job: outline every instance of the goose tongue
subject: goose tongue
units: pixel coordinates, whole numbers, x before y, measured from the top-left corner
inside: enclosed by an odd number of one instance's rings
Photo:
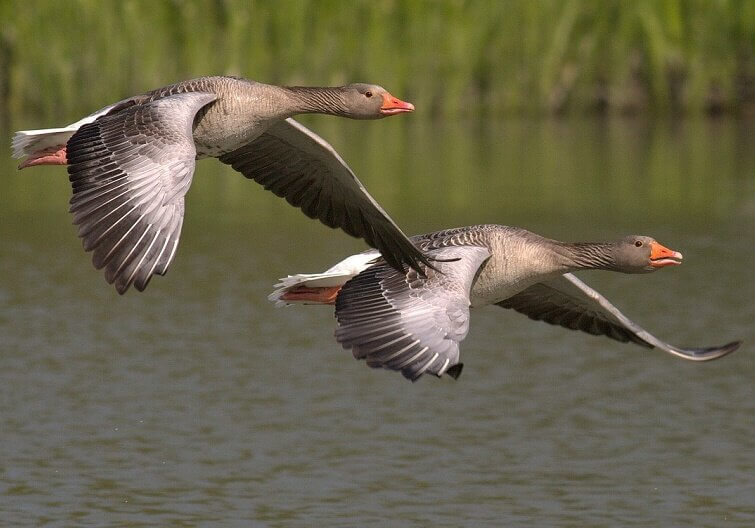
[[[656,242],[651,242],[650,266],[657,268],[673,265],[680,265],[683,257],[681,253],[672,250]]]
[[[383,115],[392,115],[400,113],[414,111],[415,108],[413,104],[401,100],[386,92],[383,95],[383,104],[380,109],[380,113]]]

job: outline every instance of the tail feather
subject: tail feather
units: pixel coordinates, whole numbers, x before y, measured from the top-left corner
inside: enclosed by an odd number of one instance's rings
[[[282,299],[285,294],[298,287],[317,288],[331,288],[342,285],[372,264],[375,259],[379,257],[379,253],[375,250],[370,250],[348,257],[322,273],[290,275],[282,279],[273,287],[277,288],[267,297],[270,301],[275,302],[277,306],[285,306],[293,302],[302,302],[304,301],[290,299],[286,300]]]
[[[328,289],[341,286],[351,278],[354,274],[346,273],[330,273],[326,272],[317,274],[301,274],[291,275],[280,279],[279,283],[275,284],[275,290],[267,297],[271,302],[275,302],[277,307],[286,306],[294,302],[302,302],[301,300],[283,299],[284,296],[299,287]]]
[[[78,130],[68,127],[63,128],[58,128],[34,130],[19,131],[15,133],[12,142],[13,157],[16,158],[32,155],[43,150],[53,147],[65,147],[68,140]]]
[[[76,122],[63,127],[20,131],[16,132],[12,140],[13,157],[18,158],[35,154],[42,150],[54,147],[65,147],[69,138],[83,125],[94,121],[101,116],[106,114],[119,103],[105,107],[83,118]]]

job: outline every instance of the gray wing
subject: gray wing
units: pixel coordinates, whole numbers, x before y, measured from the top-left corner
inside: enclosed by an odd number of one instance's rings
[[[434,250],[429,254],[437,260],[437,270],[428,269],[426,279],[413,270],[400,274],[385,263],[372,266],[345,284],[336,299],[336,315],[338,327],[335,333],[336,339],[358,359],[365,359],[369,366],[401,371],[405,377],[414,381],[427,372],[440,377],[444,372],[456,378],[462,369],[459,360],[459,344],[467,335],[469,324],[470,289],[480,267],[490,256],[489,250],[483,247],[459,246]]]
[[[214,94],[196,92],[173,95],[141,104],[135,104],[83,125],[67,143],[68,170],[73,189],[70,210],[86,251],[93,251],[93,263],[97,269],[105,268],[105,278],[122,294],[133,284],[140,291],[146,287],[153,274],[165,274],[177,247],[184,214],[184,196],[190,185],[195,166],[196,151],[192,137],[192,123],[198,110],[217,98]]]
[[[254,141],[234,151],[219,157],[220,161],[230,165],[245,176],[258,182],[266,189],[285,199],[292,205],[300,208],[309,217],[318,219],[329,227],[338,228],[355,237],[362,238],[373,247],[379,250],[388,263],[399,271],[406,265],[419,271],[422,264],[429,265],[426,258],[367,191],[346,163],[329,143],[293,119],[289,118],[275,124]]]
[[[655,347],[688,360],[705,361],[718,358],[736,350],[741,342],[732,342],[722,346],[695,348],[682,348],[671,345],[657,338],[629,319],[604,297],[572,274],[568,273],[553,280],[537,284],[497,304],[502,307],[513,309],[533,319],[575,330],[579,330],[595,335],[604,335],[622,342],[632,342],[651,348]]]

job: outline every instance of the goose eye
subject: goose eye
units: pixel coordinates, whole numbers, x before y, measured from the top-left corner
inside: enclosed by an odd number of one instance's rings
[[[373,95],[373,93],[371,91],[367,91],[366,93],[365,91],[365,95],[367,98],[371,98]]]
[[[637,240],[634,245],[637,247],[642,247],[643,243],[642,241],[638,240]]]

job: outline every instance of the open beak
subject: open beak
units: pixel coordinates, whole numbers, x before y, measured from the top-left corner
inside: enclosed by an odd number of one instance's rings
[[[683,258],[682,254],[667,248],[657,242],[652,242],[651,246],[650,265],[654,268],[658,268],[668,266],[681,264],[682,258]]]
[[[387,116],[407,112],[412,112],[415,108],[413,104],[401,100],[386,92],[383,95],[383,103],[380,109],[381,115]]]

